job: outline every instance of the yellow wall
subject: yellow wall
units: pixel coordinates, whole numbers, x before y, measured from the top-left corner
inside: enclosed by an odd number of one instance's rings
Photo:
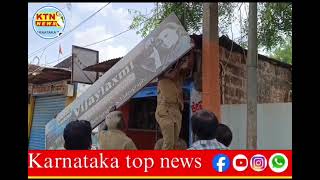
[[[76,99],[76,96],[72,96],[74,97],[67,97],[65,105],[66,107]]]
[[[30,98],[30,103],[28,105],[28,140],[30,136],[30,134],[32,124],[33,114],[35,102],[35,99],[32,95]]]

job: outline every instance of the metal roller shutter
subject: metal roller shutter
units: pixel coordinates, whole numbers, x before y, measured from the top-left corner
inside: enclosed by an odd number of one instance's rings
[[[29,149],[32,150],[34,149],[39,150],[45,149],[45,127],[46,123],[50,121],[54,116],[65,108],[66,96],[49,96],[45,97],[36,97],[35,102],[34,113],[33,117],[32,126],[29,142]]]

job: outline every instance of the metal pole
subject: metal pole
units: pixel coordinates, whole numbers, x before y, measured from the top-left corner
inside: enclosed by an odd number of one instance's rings
[[[249,3],[249,25],[248,46],[247,67],[247,122],[247,149],[257,149],[257,3]]]
[[[219,57],[219,49],[218,26],[218,3],[204,3],[203,8],[203,37],[202,41],[203,45],[202,52],[202,88],[203,104],[203,108],[215,113],[219,121],[221,121],[220,102],[220,90]]]
[[[183,10],[182,15],[181,13],[180,19],[181,23],[186,30],[188,31],[187,27],[186,27],[185,12],[185,7],[186,9],[185,5],[187,5],[183,2],[181,2],[181,5],[180,5]]]

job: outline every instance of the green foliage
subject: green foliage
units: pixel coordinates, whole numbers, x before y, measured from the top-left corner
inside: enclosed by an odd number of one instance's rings
[[[161,22],[164,19],[173,12],[178,16],[180,20],[185,19],[185,22],[180,21],[185,24],[184,25],[187,31],[191,32],[195,32],[199,31],[202,25],[202,3],[186,3],[180,2],[182,3],[158,3],[158,9],[153,9],[151,12],[152,16],[148,17],[147,15],[143,15],[141,12],[133,10],[129,10],[129,13],[133,15],[133,21],[130,28],[137,29],[137,34],[139,34],[143,37],[147,36],[150,32],[156,28]]]
[[[195,33],[200,31],[202,27],[203,7],[203,3],[189,2],[191,3],[182,2],[177,3],[158,3],[158,8],[153,9],[151,12],[151,17],[144,15],[139,11],[129,10],[129,13],[134,16],[131,28],[132,28],[137,30],[137,34],[139,34],[143,37],[147,36],[152,30],[156,28],[163,19],[173,12],[179,17],[185,28],[190,33]],[[285,37],[292,37],[292,3],[258,3],[258,42],[260,48],[264,48],[270,52],[273,49],[284,42]],[[229,30],[232,23],[236,21],[240,17],[235,17],[234,12],[240,9],[243,3],[218,3],[219,23],[219,32],[224,35]],[[248,20],[244,18],[240,21],[241,27],[241,31],[244,35],[244,37],[237,41],[241,45],[245,47],[247,46],[248,25]]]
[[[283,62],[290,64],[292,64],[292,43],[291,39],[290,39],[285,42],[287,43],[285,43],[279,47],[278,47],[273,51],[272,56],[274,58]]]
[[[260,46],[264,47],[269,51],[274,47],[275,47],[279,44],[283,44],[286,37],[292,38],[292,3],[263,3],[259,5],[258,38]]]

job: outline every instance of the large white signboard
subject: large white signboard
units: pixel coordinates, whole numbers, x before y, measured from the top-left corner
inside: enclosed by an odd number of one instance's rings
[[[119,107],[127,101],[152,80],[163,72],[191,49],[191,39],[179,21],[175,14],[170,14],[159,26],[108,71],[84,92],[84,93],[57,115],[56,119],[51,120],[46,126],[46,149],[56,149],[63,146],[63,128],[70,122],[76,120],[89,120],[93,128],[100,124],[104,119],[106,115],[113,106]]]

